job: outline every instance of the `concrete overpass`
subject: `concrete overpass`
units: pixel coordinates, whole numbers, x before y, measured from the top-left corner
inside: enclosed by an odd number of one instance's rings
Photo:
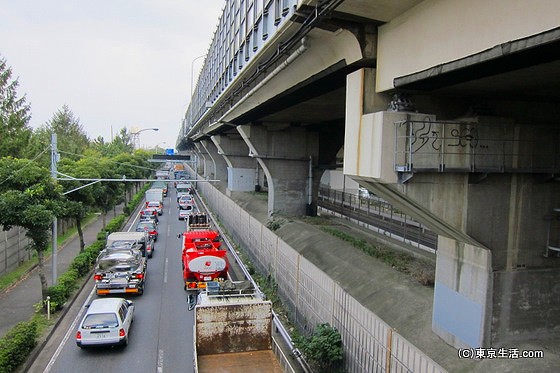
[[[556,1],[462,0],[328,0],[227,0],[210,48],[179,134],[178,148],[198,153],[199,172],[212,179],[228,180],[228,191],[268,190],[268,214],[314,215],[320,178],[325,169],[339,168],[362,185],[430,227],[439,235],[432,330],[454,347],[494,346],[499,343],[557,336],[560,321],[556,316],[560,311],[560,220],[560,109],[560,9]],[[336,155],[343,153],[342,165]]]

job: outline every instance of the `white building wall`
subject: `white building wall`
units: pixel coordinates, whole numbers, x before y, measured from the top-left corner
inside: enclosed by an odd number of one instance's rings
[[[529,36],[558,27],[560,16],[560,7],[557,0],[520,1],[504,0],[427,0],[379,28],[379,35],[377,61],[377,79],[376,90],[380,92],[392,89],[394,78],[418,72],[425,69],[478,53],[503,43]]]

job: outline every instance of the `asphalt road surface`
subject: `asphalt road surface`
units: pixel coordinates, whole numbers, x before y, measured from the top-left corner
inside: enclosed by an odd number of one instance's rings
[[[30,368],[29,372],[126,372],[193,372],[193,311],[188,311],[187,296],[183,288],[181,261],[181,240],[176,236],[185,230],[185,222],[177,219],[178,211],[174,189],[170,187],[170,192],[165,200],[164,212],[159,221],[159,235],[153,257],[148,262],[145,290],[142,296],[127,295],[126,297],[134,301],[136,307],[128,347],[81,349],[74,343],[77,324],[82,318],[86,305],[97,297],[94,290],[94,282],[90,279],[45,347]]]

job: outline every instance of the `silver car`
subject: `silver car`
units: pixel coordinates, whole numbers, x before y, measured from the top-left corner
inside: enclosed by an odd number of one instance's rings
[[[132,301],[121,298],[105,298],[93,300],[89,306],[78,328],[76,335],[76,343],[81,348],[92,346],[108,346],[119,345],[126,346],[128,342],[130,327],[133,321],[134,305]]]

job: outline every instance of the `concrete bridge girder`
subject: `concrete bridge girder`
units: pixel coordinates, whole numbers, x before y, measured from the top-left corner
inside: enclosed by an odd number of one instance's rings
[[[309,102],[314,98],[325,95],[340,87],[329,82],[321,86],[320,82],[364,58],[359,41],[351,31],[339,29],[335,32],[315,29],[302,39],[300,45],[282,62],[264,74],[264,78],[246,92],[224,113],[218,118],[206,123],[205,128],[201,131],[206,135],[213,135],[230,129],[232,123],[243,124],[260,121],[273,122],[282,122],[319,123],[332,120],[332,111],[335,107],[343,108],[344,98],[344,92],[338,92],[335,96],[331,96],[330,100],[336,100],[338,104],[331,103],[329,109],[318,110],[310,109]],[[205,116],[198,123],[202,123],[213,114],[214,107],[221,107],[218,100]],[[289,97],[298,97],[298,100],[290,100]],[[326,106],[327,102],[323,100],[322,105]],[[312,88],[316,84],[319,88]]]
[[[253,168],[255,161],[248,156],[249,150],[245,142],[239,134],[223,134],[211,136],[211,139],[217,148],[218,154],[223,156],[229,168],[237,167],[244,168]]]

